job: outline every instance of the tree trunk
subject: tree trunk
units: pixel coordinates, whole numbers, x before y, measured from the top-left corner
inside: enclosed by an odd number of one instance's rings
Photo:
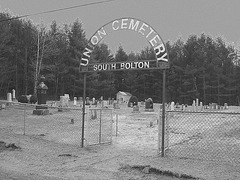
[[[59,79],[59,68],[57,68],[56,78],[56,82],[55,93],[55,100],[59,99],[58,98],[57,95],[58,97],[58,93]]]
[[[76,86],[76,82],[74,77],[74,79],[73,82],[74,80],[73,85],[73,97],[75,97]]]
[[[203,101],[204,100],[203,104],[206,105],[206,82],[205,75],[205,71],[203,71],[203,99],[204,97]]]
[[[220,81],[219,83],[220,79],[219,74],[218,76],[217,79],[218,77],[217,82],[217,93],[218,105],[220,105],[220,88],[219,90]]]
[[[18,96],[18,66],[17,55],[17,51],[16,54],[16,68],[15,81],[15,85],[16,99]]]
[[[27,73],[27,64],[28,52],[27,45],[25,48],[25,56],[24,71],[24,90],[25,88],[24,93],[26,96],[28,92],[27,93],[28,87],[27,83],[28,85],[27,80],[28,82]]]
[[[37,48],[37,52],[36,63],[34,77],[34,90],[33,94],[36,95],[37,93],[37,89],[38,77],[38,73],[39,59],[39,50],[40,52],[39,47],[39,33],[38,31],[38,35]]]

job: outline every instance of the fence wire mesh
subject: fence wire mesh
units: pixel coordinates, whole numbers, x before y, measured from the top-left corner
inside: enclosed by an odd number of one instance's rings
[[[33,136],[60,143],[76,145],[81,145],[82,131],[82,108],[78,107],[64,108],[60,108],[57,106],[47,106],[47,111],[49,111],[48,115],[36,115],[32,113],[38,106],[38,109],[44,108],[44,106],[35,105],[18,103],[9,103],[2,111],[1,109],[0,124],[1,128],[7,129],[11,131],[16,134],[21,134]]]
[[[165,137],[166,145],[167,149],[165,154],[169,156],[181,158],[190,158],[204,160],[209,160],[224,161],[240,163],[240,120],[240,113],[218,112],[195,112],[173,111],[168,111],[166,114],[166,132]]]
[[[87,129],[86,132],[87,132],[85,140],[86,140],[87,145],[94,145],[98,144],[111,143],[112,141],[112,130],[113,118],[113,114],[112,116],[113,111],[112,109],[104,108],[91,108],[93,109],[88,109],[87,125]]]

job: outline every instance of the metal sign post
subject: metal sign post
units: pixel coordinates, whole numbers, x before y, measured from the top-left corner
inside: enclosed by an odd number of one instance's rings
[[[161,152],[161,156],[164,157],[165,145],[164,146],[165,136],[165,91],[166,87],[165,89],[166,83],[166,70],[163,70],[163,85],[162,100],[162,145]],[[160,123],[157,124],[160,126]],[[158,132],[159,134],[161,133],[159,132]],[[159,120],[160,122],[160,119]],[[160,142],[160,139],[159,140]]]
[[[86,72],[82,75],[84,75],[84,80],[83,85],[84,83],[83,88],[83,101],[82,116],[82,136],[81,147],[84,147],[84,133],[85,119],[85,106],[86,92]]]

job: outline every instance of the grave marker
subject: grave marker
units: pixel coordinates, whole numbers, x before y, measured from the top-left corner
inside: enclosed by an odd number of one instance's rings
[[[170,109],[171,111],[175,111],[174,110],[175,103],[173,102],[171,102]]]
[[[12,99],[15,100],[16,100],[16,93],[14,88],[12,91]]]
[[[200,102],[200,111],[203,111],[203,104],[204,103]]]
[[[153,100],[151,98],[147,98],[149,99],[145,100],[145,111],[149,111],[147,112],[151,111],[150,112],[154,111],[153,106]]]
[[[194,112],[196,112],[196,104],[194,99],[193,102],[192,107]]]
[[[45,85],[44,80],[45,82],[45,77],[43,76],[41,76],[39,85],[37,87],[37,93],[38,105],[40,106],[36,106],[36,108],[37,109],[33,110],[33,114],[38,115],[48,115],[49,113],[49,112],[48,108],[46,104],[47,98],[47,93],[48,87]]]
[[[12,102],[12,94],[11,93],[7,93],[7,100],[8,102]]]
[[[77,104],[77,97],[74,97],[73,105],[76,106]]]

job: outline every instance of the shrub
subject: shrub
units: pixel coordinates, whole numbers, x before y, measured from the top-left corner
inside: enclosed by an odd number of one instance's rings
[[[131,107],[131,103],[133,107],[134,106],[138,105],[138,100],[136,96],[131,96],[131,98],[130,98],[128,103],[128,107]]]
[[[31,104],[35,104],[38,100],[36,95],[32,95],[30,98],[30,102]]]
[[[23,103],[28,103],[28,99],[26,95],[22,95],[18,97],[18,102]]]

